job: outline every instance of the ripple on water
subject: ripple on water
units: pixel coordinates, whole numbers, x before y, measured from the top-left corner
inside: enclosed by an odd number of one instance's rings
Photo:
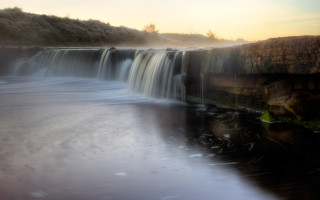
[[[127,173],[123,172],[118,172],[120,173],[115,173],[115,176],[121,176],[119,177],[127,176]]]
[[[30,195],[31,197],[38,198],[44,198],[46,195],[46,193],[42,191],[37,191],[35,192],[31,192]]]

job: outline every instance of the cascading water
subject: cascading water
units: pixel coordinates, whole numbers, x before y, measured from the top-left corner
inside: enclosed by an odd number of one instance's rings
[[[130,69],[136,50],[128,49],[119,50],[111,49],[47,49],[39,52],[29,60],[17,61],[11,72],[12,74],[21,75],[28,75],[33,74],[45,76],[67,76],[80,77],[95,78],[111,80],[117,80],[126,81],[129,73]]]
[[[149,51],[138,54],[133,63],[131,69],[128,82],[128,88],[134,92],[141,93],[147,96],[160,98],[171,99],[176,99],[180,100],[184,102],[186,98],[184,82],[185,70],[185,53],[178,51],[162,51],[154,52]]]
[[[132,64],[132,62],[135,56],[136,50],[130,49],[125,50],[111,49],[106,49],[108,50],[103,50],[100,61],[99,66],[97,77],[100,79],[115,80],[119,80],[126,81]]]
[[[46,75],[72,76],[77,77],[95,77],[97,70],[98,63],[97,61],[101,54],[100,51],[88,49],[60,49],[56,50],[50,50],[39,52],[45,55],[38,55],[39,57],[37,64],[39,64],[40,68],[47,68]]]
[[[24,74],[28,75],[32,74],[40,76],[67,76],[93,78],[104,80],[128,81],[128,89],[135,92],[151,97],[166,99],[174,99],[186,102],[186,87],[185,89],[186,70],[188,59],[188,52],[184,51],[145,50],[123,49],[111,49],[46,49],[39,52],[27,61],[18,61],[13,71],[14,74]]]
[[[107,69],[106,65],[109,63],[108,60],[110,56],[109,56],[111,51],[108,50],[110,49],[105,49],[107,50],[103,50],[100,61],[99,66],[97,77],[100,79],[103,79],[104,78],[106,73],[107,73]]]
[[[208,51],[201,51],[201,60],[200,73],[199,71],[200,77],[200,97],[199,104],[200,102],[203,106],[205,104],[204,99],[205,101],[205,89],[206,77],[205,77],[210,69],[215,67],[215,61],[214,63],[215,56],[212,56],[216,53],[214,51],[210,50]]]
[[[93,49],[47,49],[39,52],[34,56],[28,60],[16,62],[13,73],[12,74],[18,75],[29,75],[33,74],[45,76],[52,75],[62,76],[85,77],[95,77],[97,73],[98,59],[101,54],[99,50]]]
[[[207,74],[211,73],[218,74],[222,73],[234,74],[233,69],[234,63],[224,59],[229,58],[230,51],[206,50],[170,51],[163,50],[125,49],[118,49],[112,48],[110,49],[46,49],[39,52],[29,60],[23,60],[17,61],[15,66],[11,70],[12,74],[47,76],[70,76],[77,77],[96,78],[102,80],[112,80],[128,82],[127,88],[132,91],[138,93],[151,97],[166,99],[175,99],[186,103],[188,95],[188,101],[204,104],[204,100],[207,94],[206,89]]]

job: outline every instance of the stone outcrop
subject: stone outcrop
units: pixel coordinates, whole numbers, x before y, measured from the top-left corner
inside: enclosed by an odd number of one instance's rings
[[[209,75],[207,81],[205,89],[205,98],[221,104],[231,105],[250,108],[263,111],[267,110],[274,115],[281,115],[290,117],[294,117],[297,119],[308,119],[313,118],[319,115],[320,105],[320,82],[319,84],[320,76],[318,75],[255,75],[234,77],[217,75]]]
[[[244,107],[262,111],[267,111],[275,116],[287,117],[292,119],[303,120],[313,120],[320,117],[320,36],[305,36],[301,37],[292,37],[272,39],[255,43],[234,47],[190,52],[188,60],[187,83],[189,101],[197,101],[195,97],[204,98],[202,101],[206,103],[215,103],[235,107]]]

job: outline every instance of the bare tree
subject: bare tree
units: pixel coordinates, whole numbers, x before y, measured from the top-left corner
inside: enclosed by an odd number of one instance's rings
[[[143,29],[143,31],[154,33],[158,33],[160,31],[158,30],[157,30],[154,24],[148,24],[150,25],[146,25]]]
[[[208,30],[208,33],[207,31],[206,36],[210,39],[215,39],[216,37],[214,33],[210,30]]]

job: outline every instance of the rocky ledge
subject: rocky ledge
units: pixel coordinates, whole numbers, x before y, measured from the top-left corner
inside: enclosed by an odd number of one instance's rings
[[[320,40],[320,36],[304,36],[302,37],[291,37],[272,39],[255,43],[234,47],[190,52],[188,60],[187,83],[189,101],[199,101],[200,96],[203,99],[204,103],[225,105],[231,107],[244,107],[264,112],[262,119],[269,121],[278,120],[293,121],[315,129],[320,129]]]

